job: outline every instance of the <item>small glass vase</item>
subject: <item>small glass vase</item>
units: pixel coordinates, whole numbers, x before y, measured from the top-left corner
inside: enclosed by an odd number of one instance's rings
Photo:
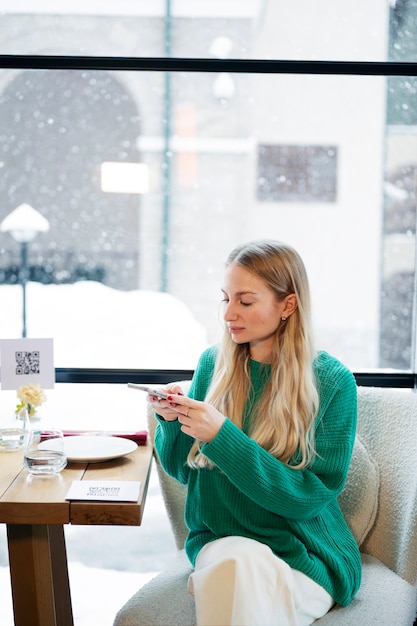
[[[0,415],[0,452],[3,451],[10,452],[20,450],[26,446],[30,429],[30,424],[27,409],[23,408],[17,413],[5,415]]]
[[[30,423],[40,421],[41,417],[39,413],[37,408],[30,405],[30,410],[27,410],[28,414],[28,418]]]

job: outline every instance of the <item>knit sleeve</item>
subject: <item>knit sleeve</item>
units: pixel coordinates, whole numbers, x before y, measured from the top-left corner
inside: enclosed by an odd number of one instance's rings
[[[194,440],[194,439],[181,431],[181,424],[177,421],[163,421],[159,420],[156,429],[154,443],[156,451],[162,466],[167,473],[183,484],[187,483],[190,469],[187,463],[187,457]],[[211,381],[216,355],[216,348],[210,348],[201,355],[196,368],[188,395],[193,399],[204,400],[209,385]]]
[[[219,432],[212,441],[203,445],[202,451],[235,486],[250,499],[265,509],[291,520],[303,520],[311,518],[320,513],[341,491],[346,479],[355,437],[357,416],[356,383],[352,374],[337,361],[331,357],[322,359],[317,371],[320,400],[320,407],[317,419],[316,444],[316,457],[309,469],[297,470],[275,458],[255,441],[250,438],[229,420],[225,421]]]

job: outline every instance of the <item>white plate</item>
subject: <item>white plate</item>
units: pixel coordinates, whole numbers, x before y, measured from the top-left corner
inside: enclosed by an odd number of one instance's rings
[[[83,435],[81,436],[70,436],[64,437],[64,448],[68,461],[79,462],[100,462],[117,458],[132,452],[139,446],[133,441],[119,437],[105,436],[93,436]],[[50,443],[43,442],[39,447],[49,446],[53,446],[53,439]]]

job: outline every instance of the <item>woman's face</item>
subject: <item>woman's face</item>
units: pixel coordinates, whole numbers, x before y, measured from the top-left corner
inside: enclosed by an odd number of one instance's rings
[[[288,296],[280,303],[276,296],[265,282],[241,266],[232,263],[226,268],[223,291],[224,297],[224,318],[233,341],[239,344],[249,343],[251,357],[257,361],[268,362],[274,341],[274,336],[278,327],[282,322],[281,318],[290,315],[294,309],[295,294]]]

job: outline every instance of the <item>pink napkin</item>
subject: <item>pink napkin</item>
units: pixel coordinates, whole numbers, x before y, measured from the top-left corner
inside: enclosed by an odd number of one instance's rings
[[[129,439],[133,441],[139,445],[146,445],[147,439],[147,435],[148,435],[147,431],[139,431],[135,433],[113,433],[113,436],[121,437],[124,438]]]
[[[147,441],[148,431],[128,432],[119,432],[97,431],[92,431],[84,430],[80,431],[70,430],[64,430],[63,432],[64,436],[74,436],[91,435],[95,435],[114,436],[128,439],[134,441],[138,445],[146,445]]]

